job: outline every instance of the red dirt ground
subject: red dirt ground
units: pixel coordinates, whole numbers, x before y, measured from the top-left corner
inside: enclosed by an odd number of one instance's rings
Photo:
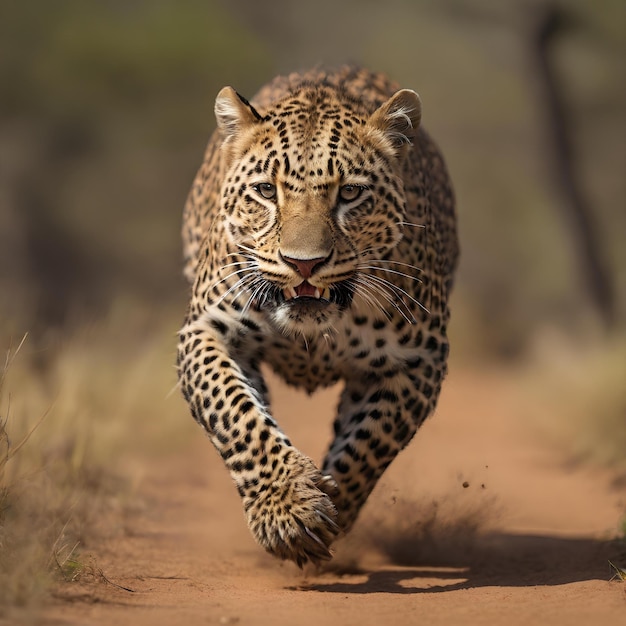
[[[336,544],[336,557],[326,568],[302,570],[264,554],[248,533],[236,493],[218,457],[200,431],[185,453],[145,467],[137,492],[138,505],[122,531],[91,550],[97,565],[113,585],[100,581],[60,585],[55,599],[36,620],[44,626],[209,624],[330,626],[411,624],[619,626],[626,623],[626,584],[611,579],[609,559],[626,559],[623,548],[611,541],[624,510],[624,497],[610,472],[566,463],[562,452],[543,443],[527,411],[537,409],[508,375],[460,372],[448,377],[437,413],[393,464],[370,499],[352,533]],[[307,398],[280,386],[274,393],[274,412],[296,445],[318,461],[328,440],[337,390]]]

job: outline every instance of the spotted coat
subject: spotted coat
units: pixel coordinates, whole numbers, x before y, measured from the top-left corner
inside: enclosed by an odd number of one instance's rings
[[[179,335],[178,368],[181,388],[195,419],[203,426],[230,472],[241,497],[248,525],[257,541],[269,552],[300,564],[330,558],[329,547],[339,534],[349,530],[378,479],[434,408],[446,370],[448,299],[458,255],[453,194],[441,154],[420,125],[421,103],[415,91],[401,90],[381,74],[348,67],[332,71],[318,70],[277,78],[261,90],[251,104],[228,86],[218,94],[215,108],[218,127],[213,135],[185,206],[183,231],[185,274],[193,288],[187,315]],[[291,443],[272,416],[260,365],[266,363],[290,384],[310,392],[341,380],[344,386],[333,428],[333,439],[320,469]]]

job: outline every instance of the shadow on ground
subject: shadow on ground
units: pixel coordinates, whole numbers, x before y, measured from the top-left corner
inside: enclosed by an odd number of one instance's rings
[[[608,562],[623,562],[626,558],[626,547],[623,542],[533,535],[498,534],[494,533],[474,538],[466,550],[454,553],[444,550],[438,555],[433,551],[429,560],[414,560],[409,556],[418,554],[414,546],[407,543],[403,554],[401,544],[396,544],[389,557],[388,564],[374,571],[353,570],[351,574],[344,571],[341,581],[323,582],[323,575],[314,582],[298,585],[300,590],[342,593],[395,593],[400,594],[435,593],[460,589],[494,586],[503,587],[548,586],[593,580],[610,580],[613,573]],[[336,575],[339,571],[331,566],[327,572]]]

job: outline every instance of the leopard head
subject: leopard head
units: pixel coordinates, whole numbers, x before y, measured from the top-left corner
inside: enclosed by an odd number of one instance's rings
[[[401,241],[406,199],[402,179],[403,163],[420,122],[421,104],[418,95],[410,90],[400,90],[373,111],[364,110],[361,104],[333,87],[304,86],[260,112],[228,86],[217,95],[215,108],[218,127],[222,137],[221,162],[223,173],[220,214],[231,254],[239,257],[241,284],[250,305],[265,312],[272,323],[285,332],[299,332],[309,336],[326,330],[347,310],[360,286],[359,274],[370,259],[382,257]]]

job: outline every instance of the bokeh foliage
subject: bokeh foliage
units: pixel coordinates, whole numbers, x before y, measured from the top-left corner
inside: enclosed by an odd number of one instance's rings
[[[0,207],[0,263],[8,270],[0,273],[0,288],[13,297],[3,301],[12,316],[21,316],[26,327],[65,324],[76,309],[90,318],[106,315],[115,299],[128,293],[161,306],[181,293],[179,228],[182,205],[211,130],[213,96],[228,81],[245,84],[253,75],[270,73],[268,57],[253,35],[224,8],[213,2],[116,2],[88,3],[64,0],[52,3],[41,1],[5,5],[0,23],[0,128],[4,191]]]
[[[444,149],[457,188],[463,252],[456,316],[460,330],[489,352],[518,354],[543,324],[565,327],[574,333],[595,319],[584,284],[581,256],[572,237],[567,211],[553,175],[549,140],[534,60],[534,28],[548,2],[473,0],[361,2],[219,1],[186,0],[176,3],[154,0],[97,2],[31,0],[27,3],[5,2],[0,21],[0,268],[0,290],[12,296],[1,301],[12,328],[62,326],[80,314],[92,318],[106,315],[115,299],[129,297],[159,308],[181,300],[179,225],[181,207],[213,124],[212,103],[218,88],[229,83],[248,96],[274,74],[320,63],[358,62],[390,73],[403,85],[418,89],[423,99],[425,124]],[[626,227],[626,148],[624,144],[624,69],[626,8],[618,1],[556,3],[567,17],[567,25],[557,39],[554,54],[572,128],[575,165],[593,213],[617,297],[618,318],[623,322],[626,309],[625,255],[622,240]]]
[[[0,132],[3,193],[0,197],[0,288],[12,296],[3,300],[7,318],[19,317],[26,326],[64,325],[76,310],[91,317],[106,315],[114,299],[130,295],[160,306],[181,297],[178,229],[182,204],[212,125],[212,99],[220,86],[230,83],[249,96],[273,73],[319,63],[360,62],[389,72],[405,85],[417,88],[424,100],[425,122],[444,148],[457,187],[463,249],[459,297],[484,346],[517,353],[540,322],[575,326],[591,314],[563,205],[553,181],[541,102],[533,65],[533,23],[545,3],[475,1],[359,3],[255,2],[149,1],[86,3],[73,0],[5,4],[0,22]],[[617,291],[619,315],[623,318],[625,284],[616,268],[625,264],[621,235],[624,229],[625,170],[623,81],[618,80],[624,53],[624,4],[607,0],[592,4],[579,1],[563,3],[572,24],[560,37],[556,54],[575,134],[576,164],[595,215]]]

